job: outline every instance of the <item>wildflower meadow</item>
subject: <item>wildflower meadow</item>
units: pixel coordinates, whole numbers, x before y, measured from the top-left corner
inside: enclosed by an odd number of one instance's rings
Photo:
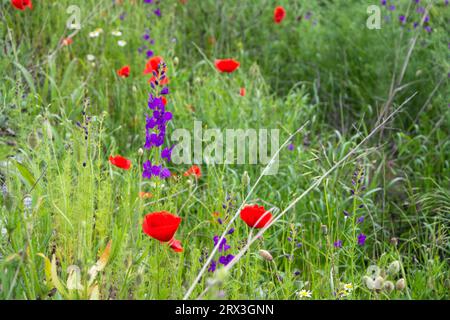
[[[182,300],[448,300],[450,296],[450,59],[450,9],[449,0],[105,0],[0,0],[0,109],[0,300]]]

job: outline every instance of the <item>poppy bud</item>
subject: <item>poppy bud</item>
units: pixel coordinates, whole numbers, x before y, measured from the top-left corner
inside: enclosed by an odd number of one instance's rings
[[[273,259],[272,255],[267,251],[262,249],[260,250],[259,251],[259,255],[263,258],[268,261],[272,261]]]
[[[388,274],[393,275],[395,275],[399,273],[400,269],[400,262],[396,260],[391,263],[388,268]]]
[[[174,57],[173,62],[173,63],[176,67],[179,63],[179,58],[178,57]]]
[[[403,278],[399,279],[396,283],[395,288],[400,291],[404,290],[406,286],[406,283],[404,279]]]
[[[383,290],[384,290],[389,293],[393,291],[395,287],[392,281],[386,281],[383,286]]]
[[[321,227],[321,232],[325,235],[327,235],[328,231],[328,229],[326,225],[321,225],[320,229]]]
[[[138,151],[138,155],[141,156],[142,156],[144,152],[142,148],[139,148]]]
[[[246,170],[243,174],[242,179],[242,183],[244,187],[248,186],[250,183],[250,178],[247,171]]]

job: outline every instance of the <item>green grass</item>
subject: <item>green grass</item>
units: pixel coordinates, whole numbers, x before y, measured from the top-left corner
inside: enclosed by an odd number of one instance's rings
[[[298,290],[310,290],[314,299],[337,299],[343,284],[351,283],[355,289],[344,299],[448,299],[450,286],[449,253],[450,187],[448,85],[448,11],[436,0],[430,11],[431,35],[420,29],[408,31],[397,23],[398,14],[408,12],[417,19],[410,1],[401,1],[388,23],[382,20],[382,30],[365,29],[366,6],[359,1],[269,1],[189,1],[185,6],[176,1],[161,1],[162,18],[147,15],[149,5],[127,1],[123,5],[111,6],[111,1],[39,1],[31,11],[15,11],[6,0],[0,1],[0,39],[2,80],[0,84],[0,176],[3,187],[0,216],[0,299],[181,299],[193,283],[214,246],[213,237],[226,229],[216,221],[215,211],[225,220],[233,216],[262,172],[263,165],[201,165],[203,175],[198,181],[183,176],[189,165],[170,165],[177,177],[162,181],[141,179],[142,162],[156,154],[138,154],[143,142],[149,84],[142,74],[146,59],[138,51],[145,28],[151,29],[155,53],[164,57],[168,65],[170,82],[169,108],[175,117],[168,127],[169,134],[178,127],[192,130],[194,120],[202,121],[204,128],[279,128],[281,142],[307,122],[305,129],[293,138],[294,150],[281,149],[279,174],[262,178],[247,203],[259,203],[279,214],[373,130],[389,96],[392,77],[398,78],[414,36],[419,37],[399,86],[404,86],[389,104],[390,113],[416,92],[416,96],[388,124],[296,204],[254,244],[230,270],[204,274],[191,296],[212,299],[298,299]],[[145,213],[163,210],[183,217],[176,236],[183,243],[184,253],[175,253],[143,233],[141,225]],[[404,290],[369,290],[365,278],[368,266],[377,265],[385,273],[393,261],[400,261],[400,272],[384,276],[386,281],[406,280]],[[49,59],[66,31],[67,6],[79,3],[83,24],[70,46],[61,48]],[[251,230],[238,218],[232,225],[236,232],[226,237],[235,256],[245,244]],[[235,57],[242,65],[233,75],[216,73],[214,58]],[[132,160],[132,170],[124,171],[109,165],[109,154],[120,154]],[[92,118],[87,142],[75,122],[81,121],[86,99],[90,101],[87,112]],[[90,281],[89,271],[112,241],[106,266]],[[281,25],[272,24],[273,8],[280,3],[289,13]],[[125,64],[131,65],[131,77],[119,79],[115,71]],[[353,172],[365,172],[360,185],[352,187]],[[105,31],[99,38],[90,38],[87,34],[99,26]],[[262,249],[269,251],[274,261],[265,261],[258,253]],[[358,246],[357,237],[361,232],[367,235],[366,245]],[[139,191],[152,192],[152,199],[140,199]],[[119,28],[124,36],[117,38],[109,33]],[[78,276],[83,289],[71,289]],[[352,196],[350,190],[364,186],[365,190]],[[95,55],[95,67],[86,58],[87,54]],[[116,45],[119,38],[127,41],[125,48]],[[245,97],[238,96],[241,86],[248,90]],[[249,185],[242,180],[246,171],[251,179]],[[344,241],[341,249],[333,247],[338,239]],[[117,19],[122,12],[128,13],[123,21]],[[313,12],[310,21],[304,18],[308,11]],[[365,217],[363,224],[356,221],[361,215]],[[343,210],[351,214],[345,220]]]

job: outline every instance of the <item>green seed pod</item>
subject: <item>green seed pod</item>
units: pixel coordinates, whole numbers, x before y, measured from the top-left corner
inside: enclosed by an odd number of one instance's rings
[[[250,183],[250,178],[247,171],[245,171],[242,176],[242,183],[244,187],[247,187]]]

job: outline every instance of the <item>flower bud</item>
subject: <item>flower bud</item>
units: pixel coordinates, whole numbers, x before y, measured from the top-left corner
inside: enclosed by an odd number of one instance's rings
[[[326,225],[321,225],[320,229],[321,227],[321,232],[325,235],[327,235],[328,231],[328,229]]]
[[[244,187],[248,186],[250,183],[250,178],[247,171],[245,171],[242,176],[242,183]]]
[[[394,237],[393,236],[390,240],[390,243],[395,246],[399,245],[398,244],[398,238]]]
[[[268,261],[272,261],[273,259],[272,255],[267,251],[262,249],[260,250],[259,251],[259,255],[263,258]]]
[[[396,283],[395,288],[400,291],[404,290],[406,286],[406,283],[404,279],[403,278],[399,279]]]
[[[179,63],[179,58],[178,57],[174,57],[173,62],[174,66],[177,66]]]
[[[395,287],[392,281],[386,281],[385,283],[384,281],[383,290],[384,290],[389,293],[393,291]]]
[[[384,279],[380,276],[379,276],[375,278],[374,283],[374,289],[377,290],[381,290],[383,287],[384,283]]]
[[[138,151],[138,155],[141,156],[144,154],[144,150],[141,148],[139,148]]]
[[[369,290],[374,290],[374,282],[372,278],[368,276],[364,276],[363,279],[363,280],[365,284]]]
[[[400,262],[396,260],[397,261],[393,261],[389,266],[387,271],[389,275],[397,275],[399,273],[400,269]]]

